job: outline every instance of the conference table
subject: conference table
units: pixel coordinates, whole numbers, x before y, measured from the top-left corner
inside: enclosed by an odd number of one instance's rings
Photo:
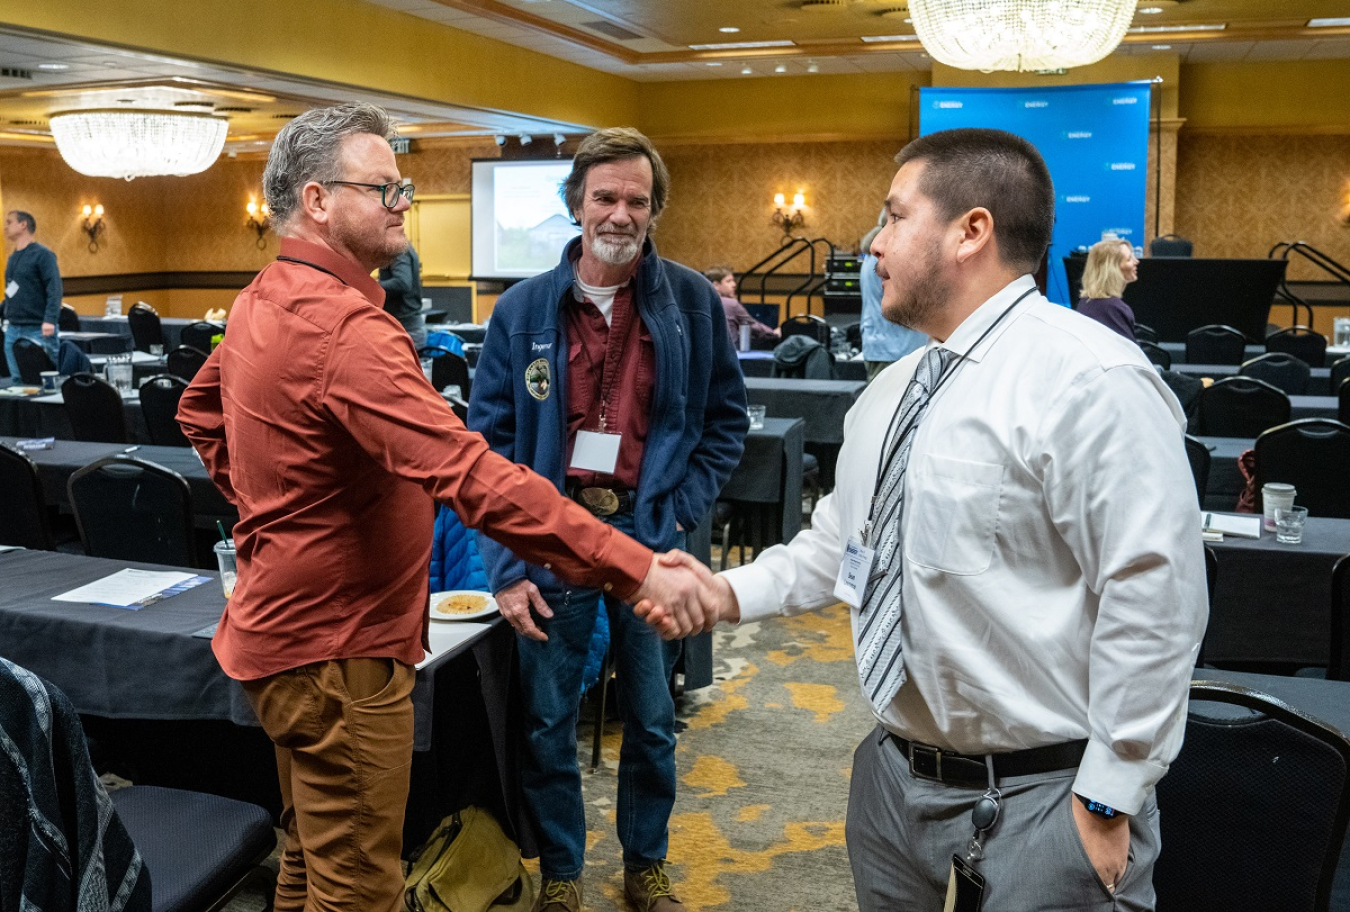
[[[746,377],[745,384],[749,403],[765,406],[767,417],[788,418],[797,417],[805,420],[805,441],[810,444],[839,445],[843,440],[843,422],[846,414],[866,386],[866,382],[838,380],[808,380]]]
[[[39,389],[32,393],[8,392],[34,389],[11,384],[0,388],[0,435],[31,438],[53,437],[72,441],[74,433],[66,412],[62,392],[42,393]],[[149,444],[151,440],[147,423],[141,408],[138,388],[122,394],[125,424],[129,440],[133,443]]]
[[[1217,380],[1238,376],[1240,367],[1236,365],[1204,364],[1189,364],[1184,363],[1173,365],[1172,370],[1196,378],[1210,378]],[[1312,369],[1306,393],[1313,396],[1327,396],[1331,394],[1330,385],[1330,367],[1316,367]]]
[[[1228,536],[1221,542],[1206,543],[1217,557],[1218,569],[1204,651],[1205,661],[1216,664],[1241,663],[1251,666],[1270,666],[1288,670],[1311,666],[1326,667],[1329,657],[1332,568],[1340,558],[1350,553],[1350,520],[1314,516],[1308,518],[1302,544],[1294,545],[1277,543],[1273,532],[1263,531],[1259,540]]]
[[[464,323],[439,323],[435,324],[426,324],[427,333],[438,332],[448,332],[457,336],[465,343],[480,344],[484,341],[487,329],[487,324]]]
[[[107,333],[124,337],[128,340],[127,347],[133,347],[130,325],[127,315],[109,316],[100,316],[80,315],[80,331]],[[173,317],[161,317],[160,322],[166,352],[181,344],[181,331],[186,326],[199,320]]]
[[[101,748],[126,753],[139,769],[152,771],[141,783],[189,786],[242,797],[279,809],[273,752],[237,682],[225,676],[211,650],[210,638],[226,604],[217,573],[66,554],[15,549],[0,551],[0,654],[58,685],[90,723]],[[510,630],[497,615],[489,622],[429,621],[430,654],[419,666],[413,694],[415,756],[405,844],[416,847],[444,814],[460,806],[465,789],[483,791],[468,796],[516,818],[517,803],[500,784],[515,781],[508,773],[509,675],[513,644]],[[184,572],[206,580],[200,585],[136,610],[107,605],[53,601],[53,597],[127,569]]]
[[[733,530],[739,542],[756,549],[791,540],[801,530],[802,464],[805,422],[800,418],[766,418],[762,428],[753,428],[747,433],[742,458],[718,498],[732,505],[733,512]]]
[[[49,449],[26,449],[21,451],[36,464],[46,503],[50,506],[70,511],[66,482],[75,471],[100,459],[121,454],[154,463],[177,473],[187,481],[191,492],[194,523],[199,529],[215,530],[218,521],[231,530],[238,517],[237,512],[212,481],[194,450],[186,447],[110,444],[57,439]],[[21,437],[0,436],[0,444],[16,449]]]
[[[771,378],[774,363],[772,351],[763,350],[737,351],[737,355],[744,377]],[[866,362],[860,358],[836,358],[833,363],[833,379],[847,381],[867,381]]]
[[[1179,370],[1178,365],[1186,364],[1186,342],[1159,342],[1158,345],[1172,357],[1172,369]],[[1339,346],[1329,345],[1326,350],[1325,359],[1323,365],[1311,365],[1315,368],[1329,367],[1337,361],[1350,355],[1350,346]],[[1267,347],[1263,344],[1249,344],[1245,346],[1243,360],[1246,361],[1267,353]]]
[[[125,352],[130,346],[130,337],[114,333],[99,331],[73,331],[61,330],[58,337],[63,341],[68,341],[75,345],[87,354],[97,354],[104,355]]]

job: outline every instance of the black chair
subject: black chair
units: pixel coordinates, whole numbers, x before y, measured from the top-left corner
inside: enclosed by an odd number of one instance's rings
[[[1187,364],[1211,364],[1240,365],[1245,358],[1246,337],[1239,331],[1230,326],[1212,324],[1193,329],[1188,333],[1185,348]]]
[[[152,345],[164,346],[164,339],[161,321],[158,312],[151,306],[141,301],[130,308],[127,315],[133,341],[134,349],[149,353]]]
[[[1343,423],[1350,424],[1350,378],[1340,382],[1338,389],[1338,419]]]
[[[13,345],[14,356],[19,368],[21,383],[35,387],[41,385],[41,373],[45,371],[56,371],[57,367],[53,362],[42,345],[27,338],[17,338]]]
[[[784,320],[780,327],[780,333],[782,340],[794,335],[804,335],[814,339],[828,349],[831,343],[830,325],[822,318],[814,315],[797,315]]]
[[[1285,423],[1261,433],[1255,441],[1255,477],[1258,490],[1269,481],[1293,484],[1296,489],[1296,504],[1307,508],[1312,517],[1350,518],[1350,429],[1350,425],[1332,419],[1308,418]]]
[[[1311,370],[1307,363],[1293,355],[1282,352],[1267,352],[1267,353],[1246,361],[1240,367],[1237,374],[1262,380],[1278,388],[1290,396],[1306,394],[1311,376]]]
[[[1350,740],[1334,728],[1270,696],[1233,684],[1200,680],[1192,683],[1183,748],[1156,789],[1163,850],[1153,870],[1158,912],[1231,912],[1236,909],[1279,910],[1283,912],[1322,912],[1329,909],[1335,872],[1350,810]]]
[[[63,303],[60,308],[58,320],[58,329],[62,332],[78,332],[81,328],[79,313],[71,305]]]
[[[276,834],[267,811],[258,805],[200,792],[143,785],[120,789],[111,793],[112,803],[137,848],[153,884],[153,912],[196,912],[221,908],[252,876],[267,877],[258,867],[276,847]]]
[[[773,362],[771,368],[771,377],[797,379],[834,379],[834,359],[827,346],[808,336],[798,334],[783,340],[773,349]]]
[[[1290,399],[1284,392],[1264,381],[1249,377],[1230,377],[1218,381],[1203,390],[1200,396],[1198,411],[1199,434],[1211,436],[1253,438],[1269,428],[1289,422],[1291,415]]]
[[[1325,362],[1327,341],[1325,337],[1305,326],[1294,326],[1268,335],[1265,341],[1267,351],[1284,353],[1295,356],[1310,366],[1322,367]]]
[[[1211,461],[1211,455],[1206,445],[1202,442],[1188,434],[1184,437],[1184,442],[1187,456],[1196,487],[1200,505],[1203,510]]]
[[[1334,393],[1340,389],[1342,384],[1345,380],[1350,379],[1350,357],[1344,357],[1332,364],[1329,370],[1329,389]]]
[[[1331,591],[1332,595],[1330,653],[1326,676],[1328,680],[1350,681],[1350,641],[1346,641],[1350,634],[1350,554],[1339,559],[1333,568]]]
[[[55,544],[37,466],[25,455],[0,443],[0,510],[0,545],[15,546],[38,550],[54,550]]]
[[[1172,359],[1171,354],[1156,343],[1144,340],[1140,340],[1138,344],[1150,362],[1163,370],[1171,369]]]
[[[1157,344],[1161,341],[1156,330],[1147,325],[1136,322],[1134,326],[1135,337],[1137,341]]]
[[[424,359],[432,358],[432,370],[431,383],[438,392],[443,392],[449,385],[459,385],[461,392],[461,399],[467,403],[470,393],[470,384],[469,367],[466,358],[440,346],[426,346],[419,350],[419,356]]]
[[[1189,240],[1174,234],[1167,234],[1153,238],[1149,244],[1149,257],[1191,257],[1193,253],[1193,243]]]
[[[122,397],[113,386],[89,373],[77,373],[66,379],[61,387],[65,410],[69,420],[75,440],[90,442],[129,443]]]
[[[193,379],[209,357],[206,352],[188,345],[181,345],[168,353],[166,357],[166,367],[169,373],[189,381]]]
[[[197,566],[190,487],[181,475],[156,464],[124,456],[113,456],[96,461],[72,473],[67,484],[68,496],[86,552],[92,556],[186,567]]]
[[[158,374],[147,379],[140,386],[140,402],[152,443],[156,445],[185,447],[190,445],[177,421],[176,416],[180,399],[188,384],[187,380],[171,374]]]
[[[180,334],[180,344],[192,347],[200,351],[208,353],[213,350],[215,337],[223,335],[225,331],[225,326],[219,323],[204,321],[196,321],[183,327]]]

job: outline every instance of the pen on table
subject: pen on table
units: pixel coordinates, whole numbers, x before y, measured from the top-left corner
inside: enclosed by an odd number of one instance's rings
[[[1202,531],[1210,531],[1213,513],[1207,512],[1204,516]]]
[[[131,453],[140,449],[140,445],[133,445],[122,450],[123,454]]]

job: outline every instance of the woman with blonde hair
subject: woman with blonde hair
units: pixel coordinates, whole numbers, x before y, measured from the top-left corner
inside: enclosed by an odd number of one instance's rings
[[[1133,310],[1120,298],[1127,285],[1136,280],[1138,263],[1133,248],[1127,241],[1111,238],[1096,243],[1089,250],[1082,280],[1082,294],[1077,308],[1080,313],[1101,323],[1126,338],[1135,339]]]

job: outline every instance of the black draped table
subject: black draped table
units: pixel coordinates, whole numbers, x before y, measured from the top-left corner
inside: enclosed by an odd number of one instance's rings
[[[131,340],[132,336],[128,318],[124,315],[114,317],[81,315],[80,320],[81,331],[107,333],[119,335]],[[189,324],[198,321],[194,319],[168,317],[161,317],[160,321],[166,352],[180,345],[182,329]],[[131,347],[130,340],[127,346]]]
[[[804,439],[807,443],[837,445],[843,442],[843,424],[845,415],[866,386],[866,382],[837,380],[806,380],[747,377],[745,383],[749,403],[766,406],[766,416],[780,418],[801,418],[805,420]]]
[[[66,482],[75,471],[105,457],[122,454],[158,464],[183,476],[191,489],[193,514],[197,527],[214,530],[217,520],[230,529],[237,520],[237,512],[211,480],[195,451],[190,448],[143,445],[126,446],[118,444],[84,442],[57,439],[51,449],[22,451],[37,465],[47,505],[69,510]],[[0,436],[0,443],[14,448],[20,437]]]
[[[210,633],[224,611],[225,601],[216,572],[17,549],[0,552],[0,654],[61,687],[81,714],[98,718],[95,729],[115,740],[119,731],[153,731],[138,723],[229,722],[233,727],[227,743],[256,760],[243,790],[254,800],[276,790],[272,752],[240,687],[222,672],[211,650]],[[513,645],[510,629],[495,616],[489,623],[431,622],[432,655],[420,665],[413,695],[415,727],[414,787],[409,803],[408,848],[415,847],[442,815],[458,805],[446,806],[461,775],[488,776],[486,801],[500,812],[507,805],[513,818],[517,808],[498,783],[513,782],[508,773],[508,679]],[[117,607],[52,601],[52,597],[126,569],[179,570],[209,577],[209,582],[135,611]],[[223,757],[198,757],[210,781],[219,770],[221,780],[192,783],[206,791],[217,791],[242,760],[229,753]]]
[[[1332,568],[1338,559],[1350,552],[1350,519],[1309,517],[1301,545],[1278,544],[1273,532],[1263,531],[1260,540],[1226,536],[1224,542],[1208,543],[1218,559],[1218,572],[1205,645],[1205,661],[1215,664],[1238,663],[1289,668],[1327,665],[1329,658]]]
[[[765,350],[754,350],[747,352],[737,352],[738,358],[744,377],[753,377],[768,378],[772,376],[773,363],[773,352]],[[857,359],[836,359],[833,364],[834,379],[846,381],[866,381],[866,362],[859,358]]]
[[[1201,378],[1207,377],[1217,380],[1238,376],[1239,366],[1233,365],[1205,364],[1182,364],[1173,365],[1172,370],[1192,377]],[[1330,367],[1314,367],[1311,371],[1307,393],[1312,396],[1326,396],[1330,394]]]
[[[66,440],[74,439],[74,434],[65,408],[63,395],[59,392],[27,396],[0,396],[0,435],[20,437],[53,437]],[[138,388],[123,394],[124,418],[128,436],[132,443],[150,443],[148,426],[141,408]]]
[[[756,549],[791,540],[801,529],[802,465],[805,422],[799,418],[765,418],[764,427],[748,431],[741,460],[718,498],[732,504],[743,542]]]

